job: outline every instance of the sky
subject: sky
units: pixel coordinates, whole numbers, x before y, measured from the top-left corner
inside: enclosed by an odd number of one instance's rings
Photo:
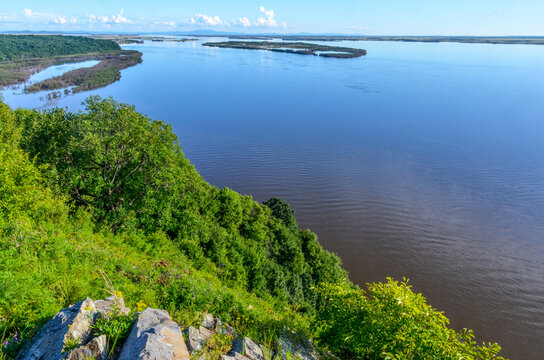
[[[0,0],[0,31],[20,31],[24,30],[69,32],[74,31],[105,32],[151,32],[212,30],[224,32],[257,33],[332,33],[378,35],[477,35],[484,36],[525,35],[544,36],[544,0],[538,0],[358,0],[313,1],[305,0],[200,0],[196,1],[178,0],[133,0],[129,1],[111,0]]]

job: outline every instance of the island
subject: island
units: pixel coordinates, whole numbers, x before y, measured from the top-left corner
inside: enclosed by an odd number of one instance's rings
[[[134,50],[124,50],[114,41],[103,39],[95,39],[83,36],[43,35],[0,35],[0,88],[5,86],[18,84],[27,81],[31,75],[53,65],[79,62],[98,59],[99,63],[92,67],[73,70],[59,76],[36,83],[26,88],[26,92],[35,92],[43,90],[53,90],[70,87],[74,93],[103,87],[119,80],[121,76],[120,71],[142,62],[142,53]]]
[[[121,45],[138,44],[143,44],[145,40],[156,42],[181,42],[196,41],[199,39],[191,38],[177,38],[173,37],[151,36],[143,36],[121,35],[93,35],[92,37],[96,39],[100,39],[111,40]]]
[[[202,46],[225,48],[259,50],[263,50],[296,54],[303,55],[309,55],[336,58],[356,58],[366,55],[366,50],[353,48],[332,46],[314,44],[297,42],[283,42],[261,41],[227,41],[223,42],[206,42]]]

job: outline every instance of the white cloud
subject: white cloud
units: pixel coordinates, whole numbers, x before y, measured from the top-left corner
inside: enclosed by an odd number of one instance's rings
[[[176,23],[173,21],[154,21],[154,25],[164,26],[175,27]]]
[[[280,26],[275,18],[275,14],[274,10],[269,9],[268,11],[264,6],[260,6],[260,10],[265,16],[266,17],[261,17],[256,20],[255,26],[275,27],[279,27]],[[287,25],[284,21],[281,25],[282,27],[286,27]]]
[[[25,17],[33,19],[40,21],[40,20],[45,21],[49,23],[61,24],[65,24],[69,23],[72,24],[77,23],[77,19],[74,17],[65,16],[57,15],[49,13],[44,13],[32,11],[31,9],[26,8],[22,10],[25,16]]]
[[[196,15],[188,20],[189,24],[194,25],[215,26],[219,26],[223,25],[228,26],[231,24],[228,22],[223,20],[218,16],[210,16],[202,14],[196,14]]]
[[[201,26],[231,26],[254,27],[287,27],[286,22],[279,23],[276,19],[274,10],[265,8],[264,6],[260,6],[258,10],[265,15],[263,17],[259,17],[257,20],[252,22],[248,17],[241,17],[236,20],[227,21],[222,19],[218,16],[211,16],[203,14],[197,14],[186,22],[190,25]]]
[[[94,23],[101,23],[106,27],[111,27],[112,24],[134,24],[134,22],[128,18],[124,17],[124,9],[121,9],[119,13],[120,14],[108,16],[102,15],[104,16],[96,15],[92,14],[88,15],[89,23],[93,24]]]
[[[240,22],[238,23],[245,27],[249,27],[252,26],[251,21],[246,17],[242,17],[244,18],[239,18],[238,22]]]
[[[267,9],[263,6],[259,7],[260,12],[264,14],[264,17],[259,17],[256,21],[252,22],[248,17],[242,17],[232,22],[232,25],[247,27],[287,27],[287,24],[285,22],[279,23],[278,22],[275,17],[275,11],[271,9]]]

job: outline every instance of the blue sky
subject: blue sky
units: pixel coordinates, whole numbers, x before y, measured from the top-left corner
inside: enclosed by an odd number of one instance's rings
[[[379,35],[537,35],[544,36],[544,0],[538,0],[384,0],[341,0],[331,1],[313,0],[261,0],[257,1],[239,0],[202,0],[196,1],[134,0],[130,1],[108,0],[81,1],[71,0],[0,0],[0,31],[13,30],[94,31],[150,32],[157,31],[189,31],[199,29],[254,33],[276,32],[285,33],[309,32],[316,33],[335,33]]]

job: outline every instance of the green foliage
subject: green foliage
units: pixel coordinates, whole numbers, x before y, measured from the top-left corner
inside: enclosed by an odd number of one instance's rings
[[[79,347],[80,345],[81,339],[79,338],[75,338],[71,336],[70,336],[66,338],[64,344],[63,353],[66,353]]]
[[[298,227],[298,225],[294,216],[294,212],[288,203],[277,197],[273,197],[268,200],[262,203],[272,210],[272,215],[277,218],[283,221],[289,228]]]
[[[435,310],[428,304],[423,296],[412,291],[406,280],[399,282],[389,279],[387,283],[374,283],[368,285],[368,295],[362,290],[339,285],[323,284],[319,290],[322,305],[317,313],[315,324],[321,328],[318,334],[319,343],[341,358],[380,359],[476,359],[483,360],[504,358],[496,356],[501,348],[496,344],[477,346],[473,340],[472,331],[465,330],[458,332],[448,327],[449,321],[442,313]]]
[[[87,53],[94,52],[105,52],[119,50],[121,49],[119,45],[113,41],[80,36],[44,35],[0,35],[0,61],[23,60],[33,58],[40,58],[58,55],[66,55]]]
[[[169,235],[197,266],[215,274],[228,283],[243,287],[262,296],[272,294],[291,304],[303,304],[302,311],[312,311],[316,296],[311,286],[323,281],[344,281],[348,278],[340,267],[338,258],[326,252],[318,245],[311,248],[311,255],[303,250],[307,233],[298,229],[289,205],[279,199],[268,201],[273,210],[227,188],[220,190],[207,184],[184,156],[170,127],[161,122],[152,120],[136,112],[134,107],[118,103],[110,99],[102,100],[97,97],[91,97],[85,101],[86,113],[72,114],[59,108],[42,112],[18,110],[17,117],[23,128],[23,139],[20,145],[41,165],[48,167],[47,176],[50,186],[60,194],[70,197],[76,208],[83,208],[93,214],[97,224],[118,231],[142,230],[147,233],[159,230]]]
[[[135,317],[134,314],[124,315],[115,309],[111,313],[103,317],[98,318],[91,328],[96,336],[106,335],[108,351],[108,355],[111,355],[116,347],[122,345],[124,341],[128,336],[135,321]]]
[[[231,350],[232,346],[233,337],[230,335],[218,333],[213,333],[207,341],[206,345],[203,349],[192,354],[191,357],[193,359],[197,359],[216,360],[220,359],[222,354],[226,354]]]

